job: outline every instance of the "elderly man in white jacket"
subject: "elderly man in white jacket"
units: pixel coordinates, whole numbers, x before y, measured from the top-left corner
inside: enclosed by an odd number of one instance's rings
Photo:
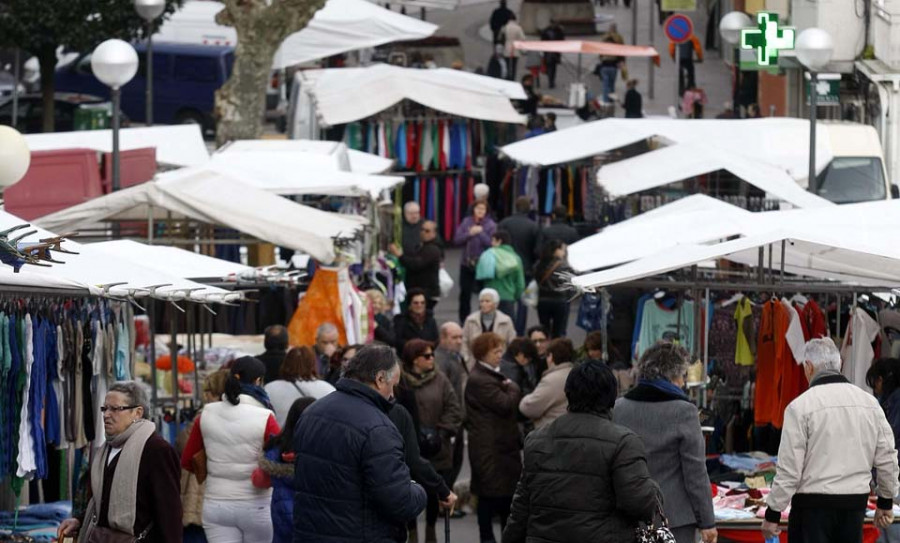
[[[768,510],[762,527],[763,535],[769,538],[777,533],[781,512],[791,505],[788,532],[790,543],[853,543],[862,541],[862,531],[873,467],[876,471],[878,501],[875,522],[878,527],[886,527],[893,522],[892,499],[898,492],[900,471],[892,429],[875,397],[852,384],[840,374],[841,360],[838,350],[830,338],[810,340],[806,345],[803,366],[811,388],[789,404],[785,412],[776,476],[767,499]]]

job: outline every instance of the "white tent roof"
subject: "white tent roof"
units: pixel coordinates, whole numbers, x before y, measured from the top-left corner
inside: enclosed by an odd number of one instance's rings
[[[353,236],[363,225],[364,221],[360,218],[321,211],[254,188],[234,177],[205,168],[186,168],[156,176],[156,181],[149,182],[106,195],[49,215],[35,221],[43,226],[58,230],[75,230],[111,219],[130,220],[147,220],[151,205],[161,219],[167,211],[203,222],[227,226],[269,242],[308,253],[318,260],[328,264],[334,260],[333,238]]]
[[[110,288],[110,294],[120,296],[128,295],[128,289],[142,288],[162,284],[170,284],[157,290],[163,297],[174,294],[181,289],[201,289],[189,295],[192,300],[199,301],[221,299],[233,295],[229,291],[199,284],[163,270],[152,269],[143,262],[137,263],[74,241],[64,241],[63,249],[80,253],[75,255],[50,251],[53,258],[66,263],[43,267],[25,265],[17,275],[8,266],[0,265],[0,284],[5,284],[51,288],[78,288],[87,290],[93,294],[103,293],[102,285],[122,282],[126,285]],[[0,230],[28,223],[18,217],[0,210]],[[34,226],[28,230],[37,230],[36,234],[26,237],[23,241],[28,242],[56,236],[53,232]],[[241,294],[234,294],[237,299]]]
[[[891,200],[812,209],[751,213],[736,209],[730,212],[721,207],[719,220],[689,219],[704,212],[683,213],[669,212],[629,225],[627,221],[605,232],[572,245],[584,270],[626,262],[626,258],[589,259],[585,255],[592,251],[599,253],[615,250],[624,243],[622,236],[647,249],[632,252],[629,256],[640,254],[637,259],[617,267],[579,277],[573,282],[587,286],[612,284],[663,273],[715,258],[725,257],[736,262],[755,266],[758,262],[758,247],[786,239],[792,242],[786,249],[785,271],[806,276],[877,286],[900,284],[900,246],[896,245],[895,234],[900,228],[900,201]],[[773,266],[780,269],[780,246],[772,250]],[[718,243],[707,243],[740,234],[740,239]],[[722,220],[732,221],[723,226]],[[665,243],[658,242],[664,236]]]
[[[210,158],[199,127],[195,125],[162,125],[164,126],[125,128],[120,130],[120,150],[128,150],[152,147],[156,148],[156,162],[177,166],[194,166],[203,164]],[[112,152],[112,130],[91,130],[85,131],[62,132],[24,135],[30,151],[42,151],[77,148],[87,148],[102,152]]]
[[[328,0],[324,7],[317,12],[306,28],[288,37],[282,44],[274,58],[273,69],[278,69],[316,60],[349,51],[377,46],[395,41],[423,39],[432,35],[438,26],[385,9],[363,0]],[[197,0],[188,2],[161,27],[156,38],[162,41],[234,45],[238,42],[234,28],[215,24],[215,16],[223,7],[220,2]]]
[[[703,195],[693,195],[614,225],[608,226],[601,232],[580,240],[569,247],[569,262],[576,271],[583,272],[607,267],[637,259],[684,244],[712,242],[747,232],[755,217],[754,213]]]
[[[254,268],[240,264],[204,255],[175,247],[155,245],[150,245],[130,240],[115,240],[88,244],[91,249],[109,254],[158,271],[189,279],[218,279],[225,278],[231,275],[254,272]]]
[[[318,162],[328,162],[331,158],[323,155],[308,155],[261,151],[240,153],[218,153],[213,156],[209,168],[222,173],[240,177],[242,181],[254,187],[274,194],[289,195],[319,194],[338,196],[369,196],[377,199],[382,191],[403,183],[405,178],[398,176],[384,176],[368,175],[331,169],[327,164],[314,164]]]
[[[698,175],[724,169],[778,198],[800,207],[826,206],[826,200],[803,191],[808,173],[809,123],[801,119],[768,118],[746,120],[605,119],[531,138],[502,147],[501,151],[512,159],[525,164],[552,165],[595,156],[656,136],[664,143],[657,150],[604,166],[598,172],[598,182],[614,196],[621,196],[657,187]],[[833,157],[825,127],[817,127],[817,171],[821,172]]]
[[[336,170],[353,172],[360,174],[379,174],[387,172],[393,166],[394,160],[372,154],[350,149],[342,142],[297,139],[295,140],[238,140],[225,145],[216,153],[260,152],[258,151],[298,154],[302,154],[312,160],[321,160],[321,164]]]
[[[828,280],[837,280],[867,286],[889,286],[900,284],[900,251],[884,247],[861,246],[831,237],[806,234],[797,235],[782,231],[774,231],[712,245],[682,245],[676,250],[663,251],[611,269],[580,276],[573,279],[574,284],[583,288],[594,288],[632,281],[683,268],[712,259],[723,258],[749,265],[757,265],[759,248],[772,244],[772,269],[779,269],[781,264],[780,242],[786,239],[785,256],[785,272]]]
[[[400,0],[392,3],[409,7],[423,7],[429,9],[453,10],[461,8],[478,5],[492,2],[492,0]]]
[[[526,118],[513,108],[510,99],[525,99],[524,91],[519,83],[448,69],[415,69],[379,64],[364,68],[343,68],[300,71],[295,76],[295,83],[314,98],[316,112],[323,125],[337,125],[366,118],[385,110],[406,98],[433,109],[462,117],[501,122],[523,124]]]

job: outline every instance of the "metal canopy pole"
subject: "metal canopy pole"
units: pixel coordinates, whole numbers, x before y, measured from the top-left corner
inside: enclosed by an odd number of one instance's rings
[[[170,358],[172,369],[172,385],[173,383],[172,395],[174,407],[174,426],[177,434],[179,415],[178,367],[177,360],[178,356],[177,335],[177,325],[178,315],[174,307],[170,307],[170,327],[171,331],[170,342]]]
[[[649,38],[648,43],[650,46],[654,46],[655,39],[654,38],[654,7],[653,2],[648,1],[648,26]],[[654,71],[654,66],[653,59],[648,57],[648,96],[650,99],[654,99],[655,90]],[[633,0],[632,1],[637,2],[637,0]]]
[[[151,400],[152,410],[154,411],[159,407],[156,356],[155,339],[155,308],[156,300],[149,298],[149,302],[147,305],[147,314],[149,321],[149,360],[151,371]]]
[[[779,280],[780,284],[784,284],[784,272],[785,262],[786,244],[786,240],[782,239],[781,244],[780,269],[780,278]]]

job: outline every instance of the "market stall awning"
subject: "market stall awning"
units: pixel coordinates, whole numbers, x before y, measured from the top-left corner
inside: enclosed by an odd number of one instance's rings
[[[270,193],[290,196],[311,194],[337,196],[365,196],[377,199],[381,192],[403,183],[405,178],[397,176],[368,175],[331,169],[320,160],[310,160],[310,158],[328,160],[327,156],[294,154],[264,151],[239,153],[215,153],[208,167],[221,173],[240,177],[247,184]]]
[[[239,140],[226,144],[215,153],[272,152],[304,155],[309,161],[320,161],[322,166],[326,166],[332,169],[370,175],[386,173],[394,165],[393,160],[369,153],[350,149],[342,142],[297,139],[285,140]]]
[[[620,197],[660,187],[686,179],[721,170],[725,170],[752,185],[766,192],[769,196],[802,208],[833,206],[831,202],[804,189],[785,170],[757,158],[752,158],[708,144],[685,143],[646,153],[601,167],[597,175],[598,183],[613,197]]]
[[[45,286],[83,289],[94,295],[104,294],[104,284],[125,283],[108,289],[109,294],[116,296],[128,296],[130,290],[166,284],[156,290],[157,297],[165,298],[173,296],[178,299],[186,298],[196,301],[220,301],[230,296],[238,300],[242,295],[200,284],[165,270],[154,269],[145,262],[135,262],[75,241],[66,240],[62,244],[63,248],[79,254],[67,254],[51,251],[51,257],[65,263],[44,267],[25,265],[17,275],[8,266],[0,265],[0,284],[21,284],[25,286]],[[28,223],[20,218],[0,210],[0,230]],[[30,242],[53,237],[58,234],[33,225],[29,229],[20,231],[37,230],[37,233],[26,237],[23,241]],[[189,293],[185,289],[199,289]]]
[[[199,125],[163,125],[162,126],[125,128],[120,130],[120,149],[124,151],[142,148],[155,148],[157,163],[184,167],[201,165],[210,159]],[[87,130],[85,131],[61,132],[25,135],[28,146],[31,151],[44,151],[79,148],[85,148],[107,153],[112,152],[112,130]]]
[[[106,195],[49,215],[35,221],[45,227],[60,231],[73,231],[110,220],[146,220],[151,212],[161,219],[171,212],[177,217],[185,217],[207,223],[226,226],[268,242],[307,253],[323,263],[331,263],[335,258],[334,239],[355,236],[364,226],[364,219],[317,210],[255,188],[232,176],[206,168],[187,168],[158,175],[155,180]]]
[[[175,247],[156,245],[150,245],[130,240],[114,240],[102,242],[92,243],[85,245],[93,250],[100,251],[151,269],[188,279],[199,280],[219,280],[234,275],[253,273],[255,269],[249,266],[212,257]]]
[[[438,29],[436,25],[391,11],[364,0],[328,0],[323,8],[317,12],[306,28],[288,37],[282,44],[273,60],[273,69],[279,69],[317,60],[350,51],[373,47],[394,41],[415,40],[430,37]],[[201,0],[188,1],[163,24],[154,39],[171,42],[237,45],[237,35],[234,28],[215,24],[215,15],[224,8],[220,2]]]
[[[391,3],[403,6],[430,9],[451,10],[490,3],[494,0],[399,0]],[[376,0],[369,0],[374,2]]]
[[[616,265],[645,257],[664,250],[678,251],[681,245],[711,242],[746,233],[754,220],[755,214],[719,200],[702,195],[692,195],[617,224],[606,227],[603,231],[576,242],[568,248],[569,263],[577,272],[585,272]]]
[[[414,69],[380,64],[364,68],[343,68],[300,71],[295,76],[295,84],[312,97],[312,106],[322,125],[331,126],[361,120],[381,112],[406,99],[448,114],[468,118],[507,123],[524,124],[526,117],[516,111],[510,100],[527,98],[519,83],[512,82],[450,69]]]
[[[688,144],[704,145],[711,156],[721,149],[741,155],[754,162],[764,163],[783,170],[805,187],[808,173],[809,145],[809,122],[803,119],[781,118],[725,120],[683,119],[604,119],[538,136],[507,145],[500,149],[504,155],[521,164],[543,166],[555,165],[597,156],[655,136],[660,144],[659,149]],[[817,130],[816,162],[817,172],[821,172],[833,158],[827,130],[820,125]]]
[[[591,54],[608,56],[631,57],[655,57],[660,55],[653,46],[628,45],[596,41],[576,40],[562,40],[560,41],[514,41],[514,47],[519,50],[523,50],[569,54]]]
[[[884,246],[880,247],[852,242],[816,233],[794,233],[781,230],[775,230],[713,245],[683,245],[674,250],[666,250],[629,263],[606,270],[580,276],[573,279],[573,284],[582,288],[590,289],[630,282],[684,268],[710,260],[722,258],[749,265],[758,265],[759,247],[771,247],[772,267],[777,271],[781,265],[781,242],[785,240],[785,271],[824,280],[835,280],[865,286],[887,286],[900,285],[900,249]]]

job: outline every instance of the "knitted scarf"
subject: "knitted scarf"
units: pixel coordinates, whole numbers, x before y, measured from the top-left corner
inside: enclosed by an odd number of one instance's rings
[[[272,412],[274,409],[267,392],[265,389],[257,385],[252,385],[244,383],[241,383],[241,393],[252,397]]]
[[[110,528],[122,532],[133,535],[136,512],[136,499],[138,478],[140,463],[146,441],[155,433],[157,427],[148,419],[137,419],[124,432],[108,438],[106,443],[95,455],[91,467],[91,485],[92,497],[86,510],[85,521],[82,526],[78,541],[87,541],[88,533],[93,526],[92,518],[98,517],[103,506],[101,502],[108,457],[111,448],[120,448],[111,486],[107,515]]]

